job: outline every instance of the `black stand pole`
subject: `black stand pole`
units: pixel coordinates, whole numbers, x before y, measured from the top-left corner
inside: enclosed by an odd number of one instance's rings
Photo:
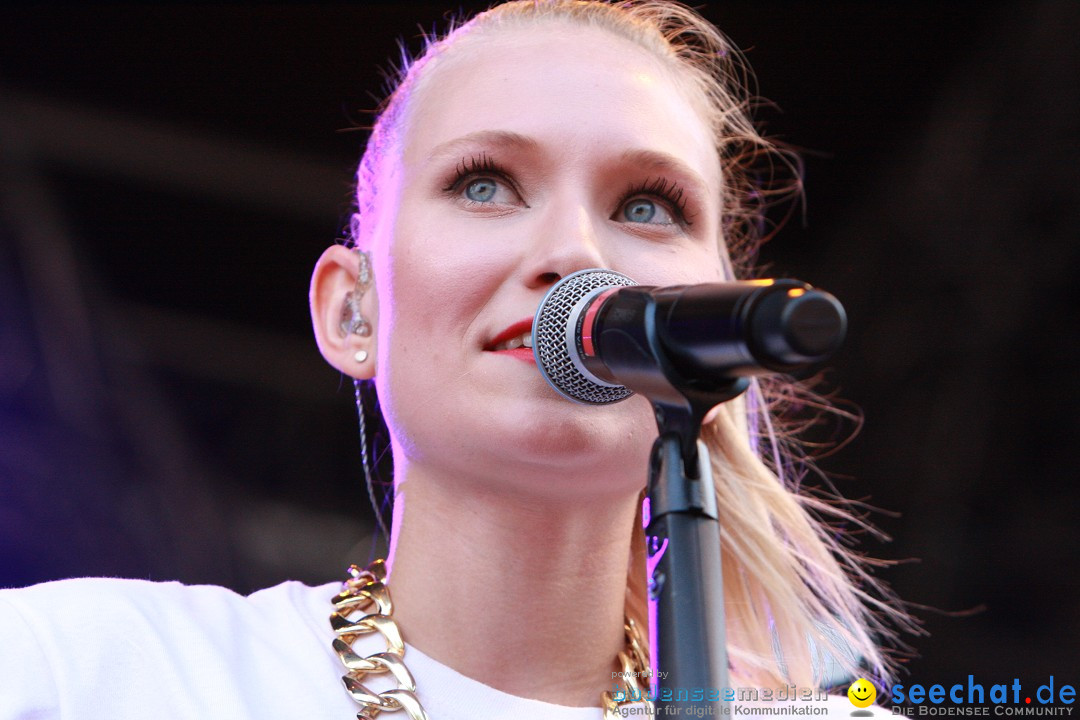
[[[711,707],[710,715],[719,714],[724,690],[728,685],[728,677],[719,528],[713,482],[706,448],[698,441],[696,467],[688,474],[680,450],[681,443],[675,435],[667,434],[658,438],[654,446],[649,491],[651,516],[647,532],[651,539],[651,550],[659,554],[650,583],[651,597],[657,604],[658,640],[657,665],[665,675],[660,678],[656,702],[658,713],[690,717],[683,709]]]
[[[658,690],[655,703],[658,715],[691,716],[688,709],[703,710],[709,715],[721,715],[725,690],[729,687],[725,627],[719,521],[708,450],[698,439],[704,403],[693,409],[655,404],[660,434],[653,446],[648,489],[650,516],[647,532],[652,566],[649,594],[657,607],[657,646]]]

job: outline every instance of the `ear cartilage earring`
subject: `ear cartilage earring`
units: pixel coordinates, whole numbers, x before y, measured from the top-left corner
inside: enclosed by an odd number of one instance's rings
[[[354,358],[357,363],[362,363],[366,361],[368,357],[368,352],[365,350],[361,350],[355,353]]]

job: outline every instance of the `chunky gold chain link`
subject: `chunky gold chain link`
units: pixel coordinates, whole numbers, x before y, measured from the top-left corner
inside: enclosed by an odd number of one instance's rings
[[[404,711],[410,720],[429,720],[417,697],[415,681],[404,663],[405,646],[399,627],[393,619],[393,606],[386,580],[386,565],[381,558],[362,569],[354,565],[348,569],[349,577],[332,600],[334,610],[330,616],[330,623],[335,635],[332,646],[347,672],[342,678],[346,690],[361,708],[357,715],[358,720],[374,720],[380,712]],[[626,649],[618,653],[620,669],[621,699],[615,700],[616,691],[606,690],[600,695],[605,720],[620,718],[619,707],[632,704],[645,704],[650,715],[654,712],[653,703],[647,699],[649,658],[647,647],[635,622],[625,618]],[[385,651],[362,657],[353,650],[353,644],[361,635],[379,633],[387,644]],[[398,686],[382,692],[375,692],[362,684],[367,675],[389,673]],[[353,613],[364,613],[356,619],[350,619]]]
[[[404,710],[411,720],[429,720],[416,695],[416,684],[404,663],[405,646],[400,630],[392,617],[393,607],[389,591],[385,583],[386,575],[385,561],[378,559],[363,570],[354,565],[348,569],[350,577],[343,583],[342,590],[331,600],[335,609],[330,616],[330,624],[336,636],[331,646],[348,672],[342,679],[348,693],[362,707],[357,716],[358,720],[374,720],[380,712]],[[354,652],[352,646],[359,636],[378,632],[386,642],[387,650],[363,657]],[[362,682],[367,675],[389,673],[396,680],[398,687],[378,693],[367,688]],[[348,618],[357,611],[365,614],[354,620]]]
[[[648,647],[635,621],[631,618],[625,616],[624,625],[626,649],[618,653],[618,658],[622,683],[622,698],[616,702],[614,691],[605,690],[600,697],[604,711],[604,720],[612,720],[623,717],[619,712],[619,707],[635,704],[645,705],[648,716],[655,716],[655,709],[652,700],[648,699],[649,695],[648,681],[650,664]]]

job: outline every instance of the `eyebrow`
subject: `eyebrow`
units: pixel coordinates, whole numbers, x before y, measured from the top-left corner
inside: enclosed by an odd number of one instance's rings
[[[441,144],[434,148],[428,157],[428,161],[450,156],[458,156],[464,149],[482,144],[497,149],[527,151],[536,151],[540,145],[536,140],[514,132],[497,130],[484,130],[468,134]]]
[[[707,188],[708,184],[703,176],[698,172],[690,167],[683,161],[667,153],[645,149],[630,149],[622,153],[620,159],[623,163],[649,170],[663,172],[671,172],[685,177],[687,181],[695,183],[703,188]]]

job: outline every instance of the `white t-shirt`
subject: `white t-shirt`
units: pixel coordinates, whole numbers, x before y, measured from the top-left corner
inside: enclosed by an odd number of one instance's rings
[[[176,718],[236,720],[353,720],[359,708],[347,694],[340,679],[345,671],[331,648],[330,601],[340,583],[312,587],[290,581],[245,597],[221,587],[110,579],[79,579],[51,582],[17,590],[0,590],[0,720],[155,720]],[[421,702],[432,720],[602,720],[602,709],[566,707],[510,695],[468,678],[408,645],[405,660],[416,681]],[[845,697],[829,697],[815,717],[849,717],[854,709]],[[363,654],[380,650],[378,635],[362,638],[355,647]],[[874,716],[888,715],[884,709],[872,708]],[[384,714],[388,720],[402,714]]]

